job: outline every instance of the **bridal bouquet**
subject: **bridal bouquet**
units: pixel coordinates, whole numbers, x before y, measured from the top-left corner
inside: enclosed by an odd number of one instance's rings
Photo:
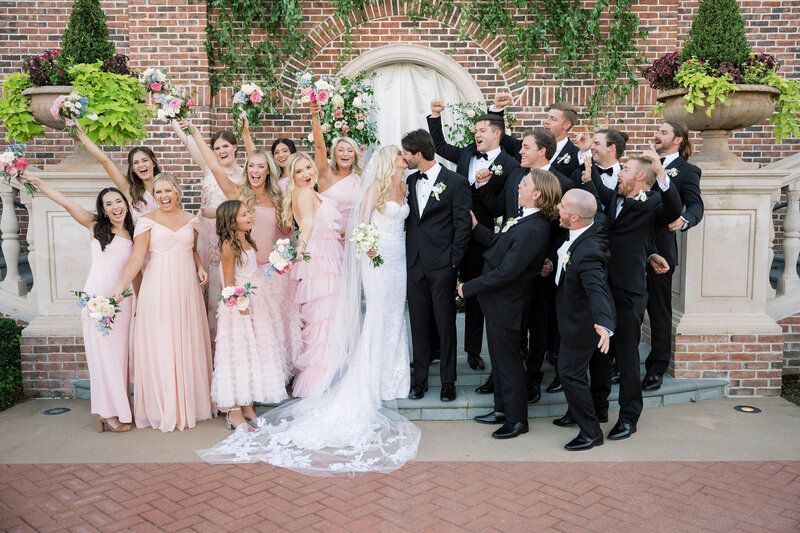
[[[22,177],[28,165],[28,161],[25,157],[25,145],[18,143],[6,148],[4,152],[0,153],[0,176],[6,183],[11,184],[11,179],[15,179],[25,187],[26,192],[31,195],[38,190],[35,187]]]
[[[266,104],[263,100],[264,96],[264,92],[258,85],[250,83],[244,83],[234,96],[233,101],[232,113],[235,119],[240,116],[246,116],[251,127],[257,127],[261,125],[260,118],[261,114],[267,112],[268,108]],[[239,122],[235,120],[237,127]]]
[[[112,298],[88,294],[83,291],[71,291],[79,298],[77,303],[84,310],[84,319],[94,322],[97,329],[103,336],[107,336],[111,330],[111,327],[117,314],[120,310],[120,306],[118,302]],[[130,297],[133,293],[129,288],[121,293],[121,297]]]
[[[171,85],[167,77],[167,70],[148,68],[143,72],[139,74],[139,81],[144,85],[147,92],[153,94],[157,97],[169,94],[171,87]]]
[[[169,123],[173,120],[186,119],[189,114],[193,112],[192,108],[194,103],[190,93],[188,96],[183,88],[178,91],[174,92],[159,99],[160,107],[157,108],[156,115],[159,120]],[[190,130],[185,133],[192,133]]]
[[[373,99],[374,91],[370,84],[373,76],[361,74],[352,79],[343,76],[326,78],[314,76],[310,71],[297,76],[299,92],[296,103],[305,106],[311,102],[318,102],[321,107],[320,121],[326,144],[330,149],[335,138],[346,136],[355,140],[364,151],[369,146],[377,144],[377,125],[373,116],[377,106]],[[310,133],[303,142],[309,146],[313,145],[313,137]]]
[[[62,95],[56,98],[51,107],[50,112],[53,117],[57,119],[62,118],[66,120],[71,120],[75,121],[85,115],[88,107],[89,102],[88,98],[74,91],[67,95]],[[67,129],[70,134],[74,134],[74,126],[68,126]],[[97,115],[87,115],[90,119],[97,120]]]
[[[250,296],[256,288],[251,283],[247,283],[243,286],[230,286],[224,287],[221,294],[217,296],[217,301],[222,301],[226,307],[236,307],[240,311],[245,311],[249,308]]]
[[[380,237],[376,223],[367,224],[362,223],[353,228],[353,236],[350,241],[355,243],[355,248],[357,256],[372,250],[377,250],[377,248]],[[379,254],[370,260],[373,268],[377,268],[385,262]]]
[[[269,263],[265,270],[264,275],[269,280],[273,273],[281,275],[290,271],[293,263],[299,256],[304,261],[309,261],[311,258],[310,254],[304,252],[299,255],[297,251],[297,239],[280,239],[274,242],[274,247],[269,256]]]

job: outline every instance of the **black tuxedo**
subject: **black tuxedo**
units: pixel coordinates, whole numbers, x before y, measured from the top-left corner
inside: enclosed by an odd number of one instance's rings
[[[510,217],[517,217],[519,212],[518,193],[518,187],[522,180],[529,172],[529,168],[516,166],[506,177],[503,188],[489,186],[499,177],[493,176],[485,186],[475,190],[473,198],[476,206],[480,205],[491,217],[503,217],[503,224]],[[562,193],[573,187],[571,181],[564,175],[552,170],[552,165],[549,171],[557,178],[562,188]]]
[[[442,383],[454,383],[456,379],[456,356],[455,297],[456,269],[463,259],[470,238],[471,218],[469,214],[471,200],[467,179],[441,166],[435,184],[444,184],[445,189],[440,193],[438,201],[432,193],[421,216],[416,191],[420,173],[416,172],[408,177],[410,215],[407,220],[406,245],[408,277],[408,301],[411,325],[414,367],[413,384],[426,385],[431,353],[431,326],[435,324],[440,343],[441,377]]]
[[[523,309],[523,293],[525,288],[541,269],[549,246],[550,222],[538,212],[522,218],[505,232],[492,233],[490,229],[478,224],[473,231],[474,237],[485,246],[483,274],[464,284],[462,289],[464,297],[477,296],[482,308],[486,314],[488,341],[494,381],[495,410],[506,414],[506,420],[513,423],[527,420],[526,402],[527,398],[523,364],[519,356],[520,320]]]
[[[666,371],[671,357],[672,334],[672,279],[675,267],[678,263],[678,254],[676,233],[668,230],[666,226],[662,226],[656,233],[655,246],[657,253],[665,258],[670,266],[670,270],[663,274],[657,274],[648,264],[647,271],[648,303],[647,308],[650,319],[651,337],[651,351],[646,360],[647,374],[663,375]],[[694,227],[703,217],[704,208],[699,185],[702,170],[678,157],[666,166],[667,172],[675,174],[671,178],[679,192],[685,210],[681,216],[687,221],[687,228],[680,231]]]
[[[639,360],[638,347],[647,299],[646,276],[646,264],[656,230],[679,216],[681,209],[681,202],[675,183],[670,180],[669,188],[662,193],[658,187],[645,193],[646,200],[642,201],[635,198],[625,198],[618,215],[616,190],[610,190],[593,174],[592,183],[605,208],[611,255],[609,263],[608,277],[615,305],[617,320],[616,330],[611,343],[611,353],[616,360],[620,372],[619,421],[636,424],[643,406],[639,372]]]
[[[610,288],[607,281],[607,270],[610,257],[606,230],[601,216],[570,244],[567,251],[570,255],[567,264],[563,266],[556,292],[556,307],[561,341],[558,363],[559,374],[569,406],[569,413],[578,424],[586,437],[595,438],[600,436],[601,432],[587,378],[587,371],[599,340],[593,324],[598,324],[613,332],[616,325],[615,312]],[[606,358],[601,352],[597,357]],[[592,379],[598,378],[593,372]]]
[[[478,151],[474,142],[463,148],[448,144],[443,135],[441,118],[427,116],[428,129],[434,139],[437,155],[457,165],[456,172],[460,175],[469,178],[470,165]],[[481,353],[484,317],[477,299],[473,297],[465,300],[465,319],[464,348],[467,353],[477,355]],[[483,253],[485,248],[472,237],[459,267],[460,280],[465,283],[481,274],[483,266]],[[502,171],[479,189],[491,189],[490,194],[497,194],[496,190],[502,190],[509,172],[519,167],[518,162],[502,150],[492,164],[502,167]],[[479,223],[487,227],[493,227],[493,216],[489,211],[477,198],[479,188],[474,185],[470,185],[472,197],[472,210]]]

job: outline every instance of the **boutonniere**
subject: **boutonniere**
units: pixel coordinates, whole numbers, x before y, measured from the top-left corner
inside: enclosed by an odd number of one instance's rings
[[[510,228],[518,223],[518,219],[516,218],[509,218],[506,223],[502,230],[501,230],[503,233],[508,231]]]
[[[494,174],[498,176],[502,175],[503,173],[503,169],[502,165],[496,165],[492,164],[489,168],[490,171]]]
[[[647,201],[648,199],[647,195],[644,190],[640,190],[639,194],[634,197],[634,199],[638,201],[643,202]]]
[[[442,182],[441,182],[437,184],[432,188],[431,193],[438,202],[439,199],[439,195],[443,193],[444,192],[446,188],[446,184]]]
[[[569,250],[562,255],[561,260],[562,265],[565,267],[571,264],[571,251]]]
[[[556,160],[557,163],[562,164],[569,164],[571,160],[571,157],[569,153],[567,153],[562,156]]]
[[[680,171],[676,168],[671,168],[667,170],[666,173],[670,178],[673,178],[677,176],[679,172]]]

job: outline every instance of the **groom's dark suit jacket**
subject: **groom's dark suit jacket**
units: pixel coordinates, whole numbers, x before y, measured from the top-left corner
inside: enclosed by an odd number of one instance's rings
[[[445,187],[438,200],[431,194],[421,217],[416,189],[420,172],[415,172],[408,177],[410,215],[408,219],[406,240],[407,262],[409,270],[419,260],[425,270],[435,270],[450,266],[455,269],[461,262],[469,242],[471,230],[471,218],[469,212],[471,208],[471,196],[466,178],[442,166],[434,186],[443,183]]]
[[[677,189],[682,202],[686,209],[681,215],[688,223],[687,230],[701,221],[704,213],[704,205],[701,197],[700,186],[701,170],[679,156],[666,167],[667,172],[674,168],[677,173],[671,180]],[[655,239],[655,245],[659,254],[665,258],[671,267],[678,265],[678,260],[676,232],[670,232],[665,225],[658,229]],[[659,187],[655,183],[653,187]],[[669,219],[668,223],[673,222]]]

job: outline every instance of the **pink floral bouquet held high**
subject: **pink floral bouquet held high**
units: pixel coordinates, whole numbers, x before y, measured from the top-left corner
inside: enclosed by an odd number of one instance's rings
[[[251,127],[259,127],[261,123],[261,114],[269,111],[267,103],[264,99],[265,93],[259,86],[253,83],[245,83],[241,87],[235,94],[233,98],[233,105],[231,110],[238,128],[237,117],[246,117]]]
[[[114,299],[101,296],[88,294],[83,291],[71,291],[79,298],[77,303],[83,311],[83,316],[85,321],[94,322],[96,328],[103,336],[107,336],[111,330],[116,316],[120,309],[119,303]],[[122,298],[132,296],[132,292],[129,288],[121,293]]]
[[[167,70],[149,68],[139,74],[139,79],[143,84],[148,93],[152,93],[155,97],[168,95],[171,89],[171,85],[167,77]]]
[[[248,283],[243,286],[228,286],[223,288],[222,293],[217,296],[217,301],[223,302],[226,307],[235,307],[240,311],[245,311],[249,308],[250,296],[256,288],[250,283]]]
[[[298,241],[295,239],[280,239],[274,242],[274,247],[269,256],[269,263],[264,272],[264,276],[269,280],[273,274],[277,274],[281,275],[290,272],[294,261],[299,257],[304,261],[309,261],[311,258],[310,254],[304,252],[298,255],[297,247]]]
[[[25,155],[25,145],[17,143],[6,148],[4,152],[0,153],[0,176],[6,183],[10,184],[12,179],[16,180],[24,186],[27,193],[31,195],[38,190],[35,187],[22,177],[26,168],[28,167],[28,161]]]
[[[56,98],[51,107],[50,112],[55,119],[62,118],[66,121],[75,121],[84,116],[93,120],[97,120],[97,115],[87,114],[89,102],[88,98],[73,91],[67,95],[62,95]],[[70,135],[75,135],[75,126],[71,125],[66,128]]]
[[[194,102],[190,95],[186,95],[185,90],[181,89],[180,91],[164,96],[159,99],[160,105],[155,112],[158,119],[164,122],[170,122],[174,120],[186,119],[193,111]],[[192,133],[190,130],[185,133]]]

